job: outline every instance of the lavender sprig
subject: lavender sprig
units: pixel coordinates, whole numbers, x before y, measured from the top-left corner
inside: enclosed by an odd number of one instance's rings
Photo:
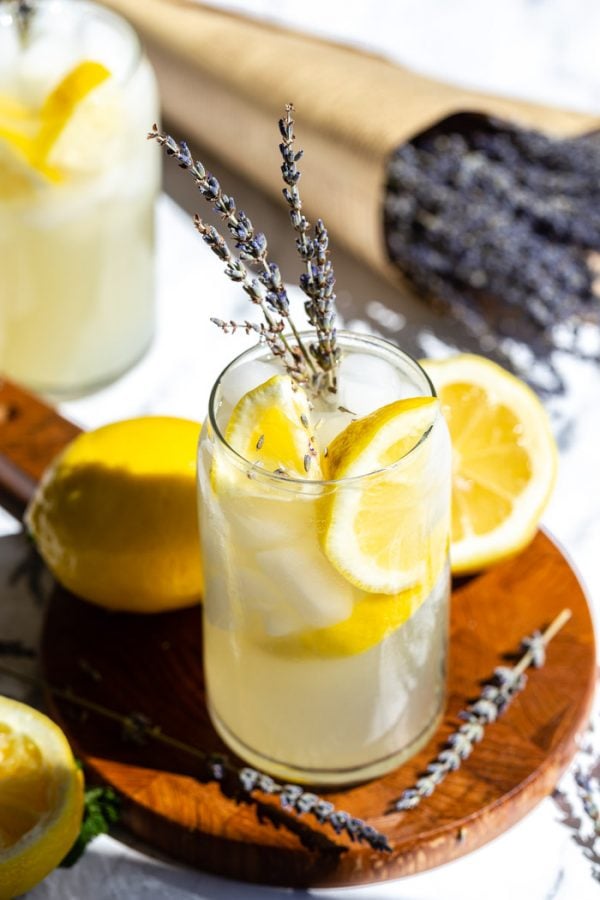
[[[258,335],[259,342],[267,345],[273,356],[285,360],[289,349],[284,342],[282,332],[285,326],[284,322],[280,320],[271,324],[257,323],[246,320],[239,322],[232,320],[225,321],[219,318],[211,317],[210,321],[222,330],[224,334],[233,334],[242,329],[247,335],[252,332]],[[294,362],[287,365],[288,371],[299,383],[303,384],[302,371],[296,372],[293,367],[299,360],[294,356]]]
[[[456,771],[472,752],[476,743],[482,740],[486,726],[493,723],[503,713],[517,693],[523,689],[526,683],[525,670],[531,666],[538,668],[545,663],[545,649],[548,643],[571,617],[571,611],[565,608],[543,633],[538,631],[521,642],[523,656],[514,667],[501,666],[496,669],[492,680],[483,687],[480,697],[457,714],[463,723],[448,739],[443,750],[426,768],[425,772],[416,782],[414,786],[404,790],[400,797],[393,805],[393,810],[400,811],[416,808],[424,797],[429,797],[450,772]]]
[[[594,846],[600,835],[600,800],[599,781],[597,776],[590,772],[586,772],[579,767],[574,773],[573,777],[578,790],[578,794],[587,817],[592,828]]]
[[[239,770],[239,780],[243,790],[250,794],[255,791],[278,796],[280,805],[285,810],[294,812],[298,815],[311,814],[321,824],[327,824],[338,834],[346,834],[352,842],[366,843],[376,850],[390,852],[391,848],[385,835],[366,823],[344,811],[336,809],[334,804],[294,784],[280,784],[270,777],[252,768],[247,767]]]
[[[168,155],[175,158],[181,168],[189,172],[202,195],[222,217],[234,239],[241,260],[260,269],[256,279],[250,281],[257,296],[260,284],[264,289],[260,297],[267,309],[285,319],[293,334],[304,363],[313,376],[317,375],[315,364],[300,335],[290,314],[289,300],[278,265],[268,260],[268,243],[265,235],[255,230],[252,222],[245,212],[237,209],[234,198],[223,192],[220,184],[215,176],[207,172],[200,160],[194,160],[185,141],[177,142],[171,135],[160,132],[156,123],[148,134],[148,139],[155,139]],[[243,266],[238,259],[236,266],[224,270],[232,279],[238,281],[245,280],[240,275]]]
[[[15,13],[15,19],[20,42],[23,48],[27,47],[29,40],[32,23],[36,8],[34,4],[29,0],[18,0]]]
[[[592,747],[583,745],[580,749],[580,753],[590,755],[591,759],[584,768],[581,763],[569,773],[568,789],[566,783],[555,789],[552,796],[562,815],[560,823],[572,830],[572,839],[581,849],[585,857],[591,864],[591,873],[593,878],[600,882],[600,763]],[[593,725],[590,721],[587,730],[588,736],[593,730]]]
[[[296,165],[302,157],[304,151],[294,149],[294,122],[292,115],[294,108],[292,104],[285,104],[286,116],[278,121],[282,140],[279,147],[283,161],[281,168],[283,180],[287,186],[283,189],[283,195],[290,208],[290,220],[293,228],[298,234],[296,245],[299,254],[306,266],[306,272],[300,276],[300,287],[308,298],[304,305],[309,322],[317,331],[317,342],[310,345],[310,351],[327,377],[329,389],[334,393],[336,388],[336,370],[340,355],[336,340],[335,317],[335,275],[329,258],[329,240],[327,230],[322,220],[318,219],[315,226],[314,237],[310,238],[310,224],[302,212],[302,204],[298,187],[301,174]]]
[[[211,754],[165,733],[144,714],[137,712],[124,715],[79,695],[68,689],[59,688],[41,679],[30,676],[8,667],[0,663],[0,673],[43,689],[81,709],[117,723],[121,727],[123,739],[131,743],[142,745],[152,740],[193,757],[201,763],[207,780],[216,781],[225,789],[227,781],[234,780],[236,797],[241,794],[249,802],[258,803],[257,792],[277,797],[281,808],[285,812],[293,812],[299,817],[310,814],[321,824],[326,824],[337,834],[344,834],[353,842],[368,844],[373,850],[390,852],[391,848],[385,835],[364,821],[336,808],[333,804],[295,784],[281,784],[266,774],[249,767],[239,768],[233,764],[225,754]]]
[[[258,278],[251,278],[243,263],[232,254],[225,240],[215,227],[207,225],[197,213],[194,218],[194,224],[204,241],[220,260],[226,263],[225,272],[230,279],[239,283],[252,302],[261,308],[267,324],[260,323],[255,327],[248,323],[244,326],[247,334],[251,330],[256,331],[263,342],[268,344],[274,356],[282,360],[288,372],[298,384],[307,385],[309,378],[300,350],[290,344],[283,333],[287,321],[281,317],[275,319],[267,305],[265,288]],[[227,333],[231,333],[236,329],[224,328],[221,324],[222,320],[212,317],[211,321]]]

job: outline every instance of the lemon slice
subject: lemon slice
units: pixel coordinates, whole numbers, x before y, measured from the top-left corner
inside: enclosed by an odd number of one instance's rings
[[[244,395],[234,408],[225,432],[225,439],[229,446],[257,469],[303,479],[317,480],[322,477],[321,467],[310,418],[310,405],[305,392],[295,384],[289,375],[276,375]],[[216,456],[212,474],[213,488],[219,489],[240,481],[238,472],[221,456]]]
[[[62,176],[60,167],[49,163],[48,158],[55,144],[80,104],[92,91],[110,77],[110,72],[103,64],[96,61],[87,60],[78,64],[64,76],[55,88],[49,93],[37,115],[29,112],[17,102],[4,96],[0,97],[0,138],[15,154],[21,162],[25,162],[35,173],[43,175],[49,181],[59,181]]]
[[[44,878],[61,862],[72,846],[79,832],[83,810],[83,779],[64,734],[51,720],[36,710],[22,703],[0,696],[0,900],[6,900],[23,894]]]
[[[270,639],[264,646],[269,652],[288,657],[321,659],[356,655],[370,650],[410,619],[419,609],[435,587],[435,582],[429,580],[393,595],[366,593],[354,603],[352,614],[344,621],[328,626]],[[439,549],[441,559],[447,559],[448,542],[447,535],[441,536],[441,530],[438,537],[442,537],[442,545]],[[440,572],[436,571],[439,581]]]
[[[396,594],[423,581],[431,561],[427,502],[423,502],[423,467],[427,462],[429,453],[410,454],[432,427],[439,411],[436,398],[417,397],[394,402],[351,424],[329,445],[327,474],[330,479],[343,479],[366,475],[391,466],[387,472],[375,474],[354,483],[337,485],[324,501],[323,549],[334,567],[352,583],[363,590],[375,593]],[[392,465],[403,459],[402,465]]]
[[[453,450],[453,485],[451,557],[453,573],[469,573],[516,553],[531,540],[553,487],[557,468],[557,450],[546,412],[532,390],[497,364],[476,355],[459,355],[440,361],[424,360],[423,365],[435,385],[451,434]]]
[[[40,124],[37,114],[8,95],[0,94],[0,196],[5,197],[19,196],[30,187],[32,170],[30,163],[33,154],[34,142],[39,130]],[[33,173],[41,176],[40,180],[46,180],[42,173]]]
[[[102,63],[88,60],[77,64],[59,83],[46,98],[40,111],[41,127],[35,142],[35,154],[34,161],[45,162],[54,144],[80,104],[89,93],[110,77],[110,72]]]
[[[199,600],[203,587],[197,515],[196,456],[200,423],[173,417],[150,416],[113,423],[78,436],[47,470],[26,512],[26,522],[39,551],[57,580],[77,595],[109,609],[149,613],[190,606]]]

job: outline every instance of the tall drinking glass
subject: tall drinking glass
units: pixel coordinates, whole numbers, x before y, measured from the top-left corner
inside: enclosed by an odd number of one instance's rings
[[[0,372],[42,392],[72,394],[89,390],[118,376],[142,355],[151,340],[154,324],[153,275],[154,205],[159,183],[159,164],[156,149],[144,139],[148,126],[157,118],[158,102],[154,76],[134,31],[122,18],[86,0],[31,0],[29,12],[10,0],[0,5]]]
[[[449,537],[451,458],[448,431],[440,412],[411,448],[380,470],[348,479],[311,481],[263,470],[254,458],[243,459],[225,440],[226,424],[239,397],[277,372],[268,350],[260,346],[243,353],[226,368],[214,385],[199,447],[199,486],[206,586],[204,604],[204,660],[209,710],[214,726],[227,744],[246,761],[281,778],[319,785],[351,783],[389,771],[417,751],[433,733],[443,712],[445,697],[449,579],[448,555]],[[387,341],[343,332],[338,338],[343,355],[340,370],[342,395],[354,398],[353,410],[314,399],[313,420],[322,449],[354,419],[402,398],[435,396],[431,383],[417,363]],[[333,506],[363,511],[386,534],[385,545],[376,547],[374,528],[357,536],[356,553],[378,553],[393,570],[406,565],[412,572],[410,584],[395,594],[360,588],[334,565],[324,549],[324,534],[331,520]]]

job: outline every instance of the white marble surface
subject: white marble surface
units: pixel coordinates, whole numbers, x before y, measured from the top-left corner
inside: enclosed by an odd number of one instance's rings
[[[494,4],[473,0],[410,0],[333,3],[230,0],[218,5],[248,9],[375,48],[440,77],[584,109],[600,109],[600,70],[597,65],[597,37],[600,33],[600,4],[593,0],[508,0]],[[64,412],[86,427],[131,415],[156,411],[202,418],[210,385],[227,358],[245,345],[244,337],[227,338],[212,330],[206,319],[218,309],[224,318],[245,313],[245,299],[222,275],[219,264],[199,242],[187,218],[171,201],[162,197],[159,209],[158,272],[159,326],[156,340],[148,356],[118,383],[92,397],[63,405]],[[549,798],[513,829],[473,854],[438,869],[391,884],[341,891],[293,892],[295,896],[412,900],[522,900],[585,900],[597,897],[600,887],[592,878],[590,863],[562,824],[556,804]],[[558,361],[569,385],[567,396],[550,404],[563,456],[558,486],[544,522],[572,556],[587,586],[596,616],[600,610],[600,480],[596,461],[600,435],[600,374],[596,368],[565,357]],[[75,869],[56,872],[29,895],[36,900],[89,900],[165,898],[172,900],[288,897],[292,892],[238,884],[173,865],[125,844],[126,837],[97,839]],[[403,298],[341,253],[335,257],[342,304],[349,324],[394,336],[409,349],[442,354],[455,340],[447,324]],[[35,641],[42,609],[21,583],[11,580],[16,559],[26,552],[15,523],[3,515],[0,524],[0,582],[0,635]],[[277,230],[282,214],[247,188],[240,187],[247,210],[261,213],[261,227],[269,234]],[[0,683],[0,689],[15,691],[14,684]]]

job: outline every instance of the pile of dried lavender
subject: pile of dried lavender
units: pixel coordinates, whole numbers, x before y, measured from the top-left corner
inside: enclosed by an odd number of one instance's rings
[[[389,164],[385,214],[386,243],[391,258],[418,289],[447,308],[479,338],[495,335],[528,343],[540,359],[558,346],[598,358],[600,349],[584,347],[581,335],[583,323],[600,321],[600,135],[560,140],[473,114],[453,116],[397,150]]]

